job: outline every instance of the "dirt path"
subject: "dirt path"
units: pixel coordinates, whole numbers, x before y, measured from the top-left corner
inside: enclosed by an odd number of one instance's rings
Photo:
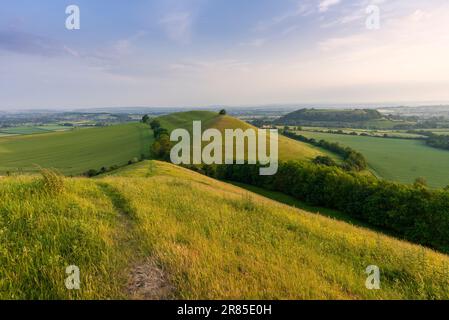
[[[140,262],[131,262],[129,268],[126,272],[127,281],[125,291],[126,296],[130,299],[137,300],[162,300],[174,298],[174,288],[169,282],[166,273],[163,269],[159,267],[154,259],[150,257],[140,258],[139,241],[133,231],[136,221],[135,215],[133,210],[127,199],[116,189],[107,183],[103,182],[98,182],[99,188],[110,198],[115,210],[120,214],[121,226],[118,236],[121,250],[129,251],[129,256],[134,257],[134,261],[140,259]]]
[[[128,293],[131,299],[142,300],[164,300],[173,298],[174,288],[169,282],[166,277],[166,273],[151,259],[148,259],[147,261],[141,264],[134,266],[130,273],[130,276],[127,288]]]

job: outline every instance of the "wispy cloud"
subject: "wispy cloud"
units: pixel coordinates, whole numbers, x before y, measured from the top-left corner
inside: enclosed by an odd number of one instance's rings
[[[321,0],[319,4],[319,11],[322,12],[326,12],[329,8],[338,4],[342,1],[340,0]]]
[[[253,39],[247,42],[242,43],[242,46],[259,47],[261,47],[268,41],[264,38],[256,38],[258,39]]]
[[[313,5],[307,1],[301,1],[292,9],[281,14],[275,16],[269,20],[261,21],[255,26],[255,31],[264,31],[276,26],[277,26],[297,17],[306,16],[310,15],[315,9]]]
[[[189,43],[191,39],[192,28],[193,22],[193,15],[189,12],[175,12],[169,14],[162,18],[159,22],[162,27],[169,38],[174,41],[182,44]]]
[[[76,50],[72,49],[60,42],[47,37],[40,36],[35,34],[23,32],[11,29],[0,31],[0,50],[3,50],[22,54],[46,56],[59,56],[64,55],[77,56],[79,55]]]

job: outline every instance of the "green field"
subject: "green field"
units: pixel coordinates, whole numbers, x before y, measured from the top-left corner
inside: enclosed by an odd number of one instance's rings
[[[145,161],[95,179],[79,178],[47,178],[48,184],[38,177],[7,177],[0,179],[0,280],[0,299],[164,299],[168,298],[185,299],[449,299],[447,270],[448,256],[356,226],[284,205],[239,188],[167,163]],[[377,265],[381,271],[381,290],[367,290],[365,269],[370,265]],[[67,290],[64,284],[68,265],[80,267],[81,290]]]
[[[39,133],[47,133],[57,131],[63,131],[70,130],[73,128],[64,126],[56,125],[46,125],[44,126],[24,126],[14,127],[4,128],[0,128],[0,134],[24,135],[34,134]]]
[[[423,138],[424,136],[419,134],[409,133],[404,130],[386,130],[374,129],[340,128],[315,127],[301,126],[302,131],[318,132],[325,133],[330,130],[333,131],[341,131],[346,134],[349,134],[355,132],[359,135],[363,134],[367,134],[370,136],[383,137],[386,133],[389,137],[406,138]],[[295,131],[295,125],[289,128]],[[281,129],[284,127],[280,126],[278,127]]]
[[[98,128],[78,129],[71,131],[7,137],[0,137],[0,174],[4,174],[8,171],[12,173],[17,172],[33,172],[37,170],[35,165],[54,168],[68,175],[79,175],[90,169],[99,169],[104,166],[121,165],[125,164],[134,157],[140,158],[141,154],[148,156],[153,136],[148,126],[137,123]]]
[[[328,141],[337,142],[350,147],[364,154],[368,161],[369,165],[378,176],[390,180],[406,183],[413,183],[417,177],[425,177],[430,187],[444,187],[449,185],[449,151],[433,148],[425,145],[423,141],[416,140],[392,139],[343,135],[300,131],[298,133],[307,137],[319,140],[323,139]]]

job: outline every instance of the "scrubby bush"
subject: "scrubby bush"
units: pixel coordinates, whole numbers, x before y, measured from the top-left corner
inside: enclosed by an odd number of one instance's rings
[[[161,124],[159,120],[157,119],[155,119],[151,121],[150,124],[152,130],[155,130],[161,127]]]
[[[93,177],[98,175],[100,173],[95,169],[91,169],[89,170],[84,174],[88,177]]]
[[[328,156],[317,156],[313,161],[313,163],[320,165],[331,166],[337,166],[337,164],[333,159]]]

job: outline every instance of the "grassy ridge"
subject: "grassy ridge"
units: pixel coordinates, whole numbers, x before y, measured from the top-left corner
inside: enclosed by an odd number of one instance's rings
[[[177,128],[184,128],[191,131],[193,121],[202,121],[202,130],[213,128],[220,130],[223,134],[225,129],[237,129],[239,128],[245,130],[251,128],[255,128],[247,123],[236,118],[228,116],[219,116],[216,112],[202,111],[193,111],[189,112],[175,113],[165,116],[159,118],[161,122],[162,127],[166,128],[171,131]],[[286,137],[280,136],[279,139],[279,158],[283,160],[312,159],[319,155],[328,154],[335,158],[337,157],[323,150],[301,142],[295,141]]]
[[[367,158],[369,166],[380,176],[386,179],[406,183],[412,183],[418,177],[425,177],[431,187],[444,187],[449,185],[449,178],[447,174],[449,171],[449,151],[436,149],[425,145],[423,141],[398,139],[386,139],[370,137],[353,136],[301,131],[300,134],[318,140],[322,139],[332,142],[338,142],[343,145],[348,146],[362,153]]]
[[[174,288],[174,298],[291,298],[295,299],[430,298],[449,298],[448,273],[449,257],[368,230],[283,205],[235,187],[166,163],[147,161],[120,170],[111,175],[91,180],[84,178],[65,178],[65,190],[60,194],[48,194],[35,178],[4,178],[0,180],[0,238],[2,245],[0,252],[0,298],[127,298],[126,284],[130,266],[150,256],[165,272]],[[79,265],[81,272],[81,291],[69,291],[64,288],[65,267],[72,264]],[[381,268],[381,290],[370,291],[365,288],[366,267],[373,264]]]
[[[148,126],[137,123],[121,125],[100,128],[80,129],[68,132],[60,132],[25,136],[7,137],[0,137],[0,175],[7,171],[14,172],[20,171],[36,172],[36,166],[55,168],[65,174],[78,175],[90,169],[99,169],[104,166],[108,166],[125,164],[134,157],[139,157],[143,154],[148,155],[151,142],[153,138]]]

